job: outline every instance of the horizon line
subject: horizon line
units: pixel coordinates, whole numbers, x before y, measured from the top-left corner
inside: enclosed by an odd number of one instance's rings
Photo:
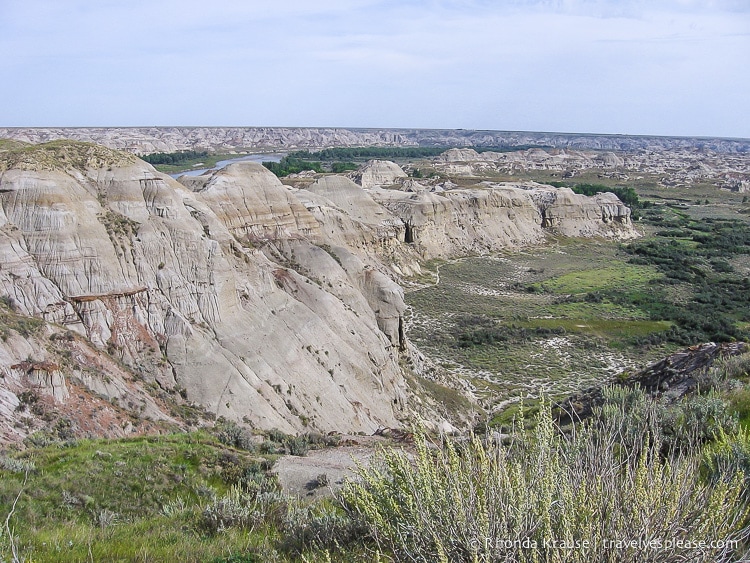
[[[695,139],[715,139],[739,141],[750,141],[750,137],[729,137],[717,135],[681,135],[630,133],[611,133],[517,130],[493,129],[453,128],[427,127],[380,127],[336,126],[279,126],[257,125],[143,125],[109,126],[93,125],[79,126],[71,125],[49,126],[4,126],[0,125],[0,129],[36,129],[40,130],[51,129],[173,129],[281,129],[356,130],[365,130],[376,131],[380,130],[401,131],[453,131],[526,134],[569,135],[635,138]]]

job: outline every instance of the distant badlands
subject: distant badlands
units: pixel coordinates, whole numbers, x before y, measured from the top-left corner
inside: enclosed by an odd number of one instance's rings
[[[63,139],[92,142],[112,148],[140,154],[196,149],[217,151],[317,149],[327,147],[377,146],[514,147],[535,146],[584,150],[645,151],[689,150],[695,149],[724,153],[750,153],[750,139],[695,138],[561,133],[434,129],[391,129],[254,127],[99,127],[95,128],[0,128],[0,137],[34,144]]]

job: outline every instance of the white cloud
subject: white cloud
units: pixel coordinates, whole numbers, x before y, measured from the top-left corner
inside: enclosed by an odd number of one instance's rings
[[[0,4],[0,50],[14,55],[0,60],[5,76],[12,76],[0,93],[0,125],[190,123],[380,126],[416,126],[750,136],[750,122],[741,93],[750,88],[750,4],[744,0],[510,0],[503,2],[484,0],[257,0],[253,1],[143,0],[3,0]]]

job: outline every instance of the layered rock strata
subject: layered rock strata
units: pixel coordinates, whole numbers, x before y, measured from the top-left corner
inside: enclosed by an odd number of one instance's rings
[[[638,236],[630,219],[630,210],[613,194],[600,194],[594,198],[578,195],[565,188],[559,189],[534,183],[516,184],[483,183],[472,189],[457,189],[438,192],[410,192],[383,189],[371,190],[372,197],[404,222],[404,241],[414,246],[423,258],[451,258],[467,254],[481,254],[516,247],[541,243],[547,234],[628,239]]]
[[[633,236],[628,210],[610,195],[593,199],[538,185],[480,185],[468,190],[416,191],[365,189],[343,176],[321,176],[304,190],[287,186],[259,164],[243,163],[178,182],[130,155],[86,143],[52,143],[0,152],[0,296],[8,319],[0,352],[0,409],[16,412],[23,387],[36,389],[51,401],[64,405],[89,395],[114,404],[106,409],[115,418],[125,404],[140,419],[180,425],[165,400],[175,396],[215,418],[221,416],[266,429],[371,432],[380,427],[396,427],[410,411],[410,398],[399,358],[410,350],[404,331],[404,300],[398,277],[419,273],[419,261],[427,257],[449,257],[541,242],[547,232],[584,236]],[[92,432],[117,434],[128,431],[125,423],[92,424]],[[25,334],[23,319],[39,319],[39,335]],[[399,177],[391,163],[383,167]]]
[[[540,148],[503,152],[488,151],[480,153],[470,148],[455,148],[442,153],[434,162],[435,170],[450,176],[478,176],[504,174],[515,175],[535,171],[548,171],[562,179],[574,178],[587,171],[595,170],[598,176],[628,182],[649,175],[663,187],[687,186],[702,183],[709,183],[723,189],[742,191],[743,184],[750,182],[750,160],[747,149],[724,151],[717,147],[712,150],[705,150],[704,144],[699,147],[676,146],[667,150],[657,147],[652,147],[619,153],[610,151]]]
[[[140,376],[164,389],[178,388],[215,415],[245,421],[257,427],[299,431],[308,426],[323,430],[372,431],[378,427],[398,425],[406,389],[398,363],[399,330],[383,332],[403,303],[389,278],[366,274],[360,261],[351,266],[363,280],[353,280],[335,258],[308,240],[321,238],[320,223],[274,176],[259,166],[239,165],[212,175],[198,191],[190,190],[141,161],[91,145],[75,145],[82,162],[111,161],[117,165],[81,167],[49,157],[52,149],[43,147],[23,165],[7,157],[0,181],[0,290],[18,313],[39,317],[88,337],[95,345],[107,348]],[[295,250],[309,253],[309,270],[294,262]],[[279,247],[274,261],[258,246]],[[159,361],[148,361],[148,350],[160,350]],[[7,359],[14,366],[21,359],[16,355]]]
[[[223,127],[137,127],[121,128],[103,127],[99,128],[0,128],[0,137],[33,143],[39,143],[64,139],[99,143],[108,147],[140,153],[167,152],[190,149],[231,150],[258,148],[280,150],[303,148],[382,146],[506,147],[526,147],[531,146],[586,150],[629,151],[665,151],[684,150],[713,151],[724,153],[747,153],[750,149],[750,139],[703,138],[565,133],[497,131],[481,130],[357,128]]]

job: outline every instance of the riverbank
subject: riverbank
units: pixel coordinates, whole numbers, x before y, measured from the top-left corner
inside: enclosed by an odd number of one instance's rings
[[[178,165],[156,165],[155,168],[161,172],[167,173],[174,178],[184,175],[193,176],[198,176],[210,170],[217,170],[235,162],[247,161],[258,162],[279,162],[285,155],[285,153],[255,153],[242,155],[230,154],[221,154],[209,155],[198,159],[187,161]]]

